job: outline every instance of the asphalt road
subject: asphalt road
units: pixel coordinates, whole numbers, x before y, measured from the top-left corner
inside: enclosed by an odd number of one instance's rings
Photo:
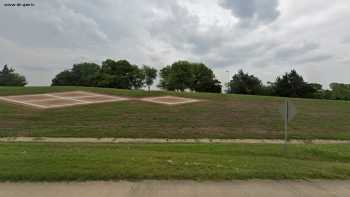
[[[179,181],[150,181],[130,182],[126,181],[114,182],[93,182],[49,183],[0,183],[0,197],[78,197],[165,197],[208,197],[214,196],[221,197],[225,196],[246,197],[308,197],[346,197],[350,196],[350,181],[332,181],[324,180],[302,181],[273,181],[254,180],[250,181],[209,182]]]

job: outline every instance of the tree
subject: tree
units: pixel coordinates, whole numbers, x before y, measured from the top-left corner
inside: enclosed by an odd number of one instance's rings
[[[210,69],[205,65],[201,63],[193,63],[191,64],[192,76],[193,78],[191,84],[190,89],[194,91],[201,92],[213,92],[220,93],[222,88],[221,83],[221,82],[216,79],[214,74],[212,70]]]
[[[131,65],[128,61],[124,60],[115,61],[110,59],[106,59],[102,64],[102,67],[97,64],[93,63],[84,63],[74,64],[72,70],[66,70],[56,75],[52,81],[52,85],[70,85],[100,87],[105,87],[127,89],[136,89],[140,88],[144,86],[144,81],[145,77],[144,72],[135,65]]]
[[[7,64],[6,66],[5,64],[3,68],[0,72],[0,86],[25,86],[27,83],[25,77],[17,73],[14,72],[16,71],[12,68],[8,68]]]
[[[317,99],[330,99],[328,98],[329,96],[329,92],[327,90],[323,90],[322,85],[318,83],[312,83],[308,84],[314,89],[314,91],[312,95],[310,97]]]
[[[103,87],[107,87],[125,89],[132,89],[132,88],[136,89],[141,88],[144,84],[145,75],[144,74],[136,65],[131,65],[128,61],[124,60],[115,61],[110,59],[108,59],[102,63],[102,71],[103,75],[101,76],[103,79],[104,83],[99,83],[100,86],[103,85]]]
[[[316,90],[313,85],[309,84],[308,83],[304,81],[303,77],[300,75],[293,69],[290,73],[285,73],[282,77],[278,77],[273,85],[274,94],[278,96],[289,97],[300,97],[304,98],[308,97],[312,97]]]
[[[170,66],[168,66],[164,68],[160,71],[161,78],[160,87],[169,90],[176,90],[183,91],[191,86],[192,78],[191,67],[190,69],[191,65],[189,62],[185,61],[179,61],[174,63]]]
[[[350,84],[336,83],[332,83],[331,82],[330,87],[332,91],[332,97],[333,99],[342,100],[350,100]]]
[[[74,78],[73,73],[69,70],[64,70],[55,76],[55,77],[52,81],[52,86],[64,86],[75,85],[76,82]]]
[[[133,72],[131,74],[130,79],[132,86],[132,88],[137,89],[138,89],[143,87],[145,83],[145,74],[142,69],[139,69],[137,65],[133,65]]]
[[[73,76],[76,80],[76,84],[82,86],[96,86],[97,82],[96,80],[99,73],[101,69],[99,65],[94,63],[80,63],[82,64],[77,64],[73,65],[72,72]]]
[[[322,85],[318,83],[312,83],[308,84],[312,87],[313,87],[313,89],[317,92],[319,92],[323,90],[322,87]]]
[[[172,64],[171,69],[171,71],[169,79],[169,83],[173,85],[170,85],[176,89],[174,90],[179,90],[183,92],[183,91],[191,86],[192,80],[191,65],[189,62],[185,61],[179,61]]]
[[[222,92],[222,86],[220,81],[216,79],[213,79],[211,83],[207,85],[209,86],[207,88],[204,92],[220,93]]]
[[[99,74],[101,69],[100,66],[94,63],[81,63],[79,64],[74,64],[72,69],[70,70],[66,70],[60,73],[52,80],[52,84],[53,86],[58,85],[69,85],[90,86],[96,86],[97,84],[97,78]]]
[[[220,82],[215,77],[211,69],[210,69],[205,65],[201,63],[193,63],[186,61],[178,61],[160,70],[160,78],[161,76],[159,87],[169,90],[175,90],[184,91],[185,89],[189,89],[193,91],[204,92],[221,92],[221,87]]]
[[[154,82],[155,78],[156,80],[157,74],[157,70],[154,68],[152,68],[148,66],[144,65],[142,69],[144,73],[145,79],[145,83],[148,87],[148,92],[150,92],[150,87]]]
[[[171,70],[171,66],[167,65],[169,66],[167,66],[160,70],[160,79],[161,77],[158,87],[172,91],[176,90],[175,89],[172,85],[174,84],[170,84],[170,78]]]
[[[232,78],[233,79],[229,82],[230,92],[231,93],[242,94],[246,94],[255,95],[261,93],[262,93],[263,85],[260,79],[259,79],[253,75],[249,75],[248,73],[244,73],[243,70],[239,70]]]

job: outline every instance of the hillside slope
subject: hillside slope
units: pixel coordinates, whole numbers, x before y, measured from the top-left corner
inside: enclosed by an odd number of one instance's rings
[[[79,106],[55,109],[39,110],[19,105],[10,104],[0,100],[0,136],[65,137],[115,137],[150,138],[264,138],[269,139],[282,138],[283,122],[278,110],[284,98],[273,97],[195,93],[182,93],[155,91],[150,94],[144,91],[137,91],[97,88],[75,87],[28,87],[22,88],[0,87],[0,96],[42,93],[64,91],[81,90],[121,96],[136,97],[171,95],[202,99],[202,102],[177,106],[167,106],[139,101],[130,101]],[[350,139],[350,102],[304,99],[291,99],[297,107],[298,113],[296,117],[290,124],[290,137],[300,139]]]

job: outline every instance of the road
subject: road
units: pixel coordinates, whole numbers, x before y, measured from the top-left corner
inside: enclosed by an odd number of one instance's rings
[[[208,197],[214,196],[221,197],[225,196],[244,197],[306,197],[345,197],[350,196],[350,181],[328,181],[324,180],[302,181],[272,181],[253,180],[249,181],[208,182],[180,181],[149,181],[131,182],[127,181],[111,182],[87,182],[55,183],[0,183],[0,197],[78,197],[166,197]]]

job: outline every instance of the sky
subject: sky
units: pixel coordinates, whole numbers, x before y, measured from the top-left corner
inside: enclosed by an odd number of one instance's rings
[[[85,62],[94,62],[99,64],[106,59],[126,59],[133,64],[148,65],[159,69],[178,60],[185,60],[205,63],[213,70],[217,78],[224,83],[240,69],[255,75],[265,83],[293,69],[303,75],[305,80],[322,84],[326,89],[331,82],[350,83],[350,27],[349,23],[350,13],[350,0],[182,0],[42,0],[22,1],[0,0],[0,66],[7,64],[26,76],[30,86],[50,85],[52,78],[62,70],[71,68],[74,63]],[[9,7],[4,3],[33,3],[34,6]]]

